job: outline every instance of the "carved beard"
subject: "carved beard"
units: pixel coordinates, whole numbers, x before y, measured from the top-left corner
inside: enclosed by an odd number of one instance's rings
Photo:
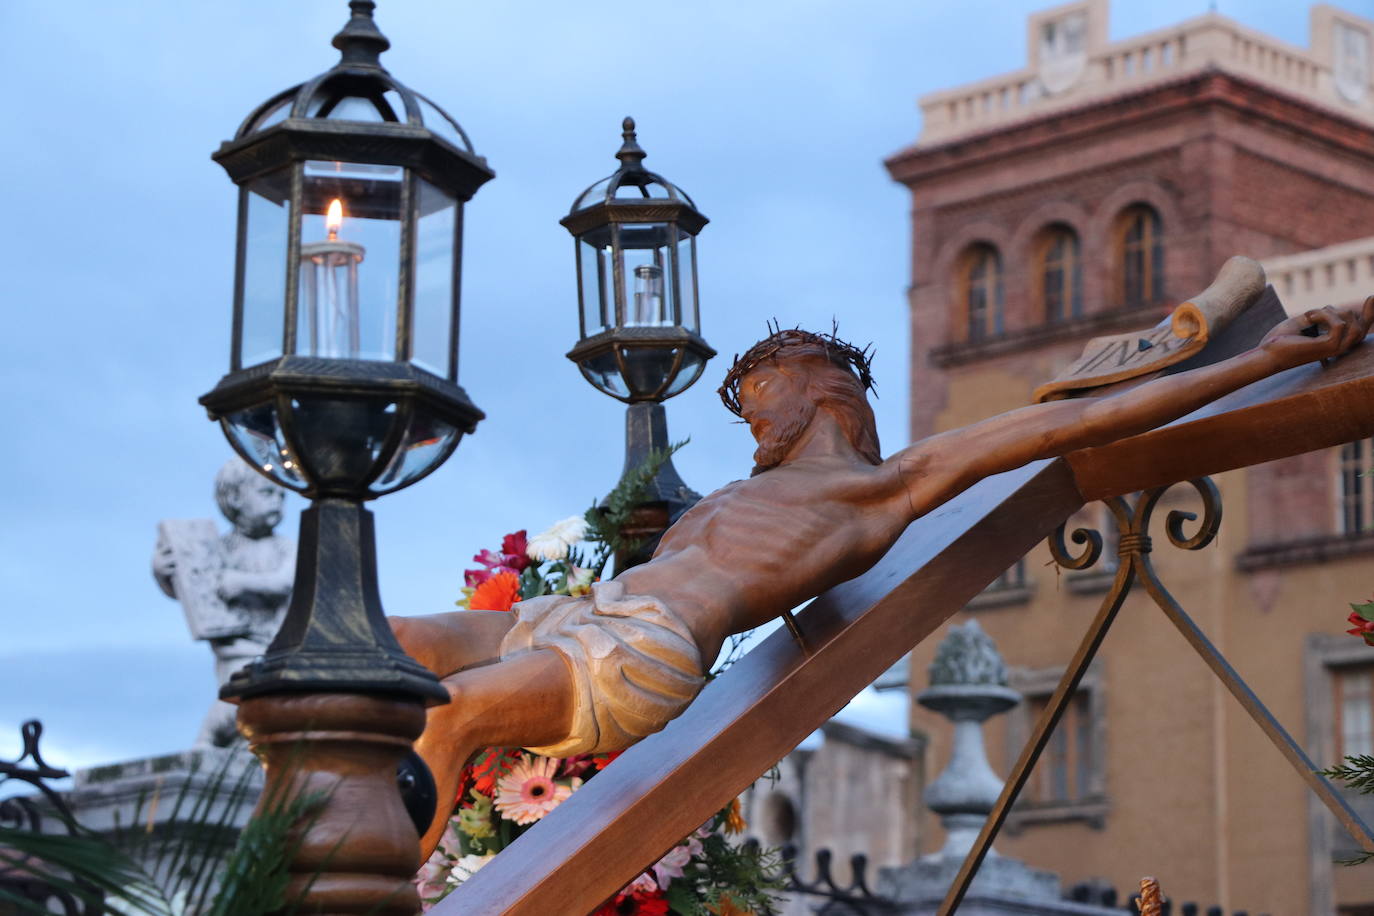
[[[755,462],[754,475],[779,465],[811,424],[817,411],[817,406],[814,402],[804,401],[793,408],[769,411],[758,416],[751,424],[751,429],[754,433],[758,444],[754,457]]]

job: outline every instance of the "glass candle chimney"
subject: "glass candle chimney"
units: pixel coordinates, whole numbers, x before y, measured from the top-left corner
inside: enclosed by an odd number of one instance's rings
[[[655,264],[647,264],[634,267],[633,320],[631,324],[639,326],[657,326],[671,323],[665,314],[664,303],[664,272],[662,266]]]
[[[338,237],[343,223],[342,201],[336,198],[330,202],[326,215],[327,239],[301,244],[301,284],[306,332],[298,350],[309,355],[333,358],[360,358],[362,354],[358,285],[358,266],[364,259],[366,252],[364,246]]]

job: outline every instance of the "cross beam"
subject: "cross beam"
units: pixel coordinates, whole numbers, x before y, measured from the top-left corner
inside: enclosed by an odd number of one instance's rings
[[[873,569],[817,598],[797,616],[808,643],[804,653],[783,630],[776,632],[706,688],[685,713],[663,731],[639,743],[431,911],[435,916],[580,914],[591,911],[708,818],[955,612],[1089,499],[1126,493],[1317,450],[1374,434],[1374,346],[1363,346],[1329,367],[1303,366],[1258,382],[1161,429],[987,479],[913,525]]]

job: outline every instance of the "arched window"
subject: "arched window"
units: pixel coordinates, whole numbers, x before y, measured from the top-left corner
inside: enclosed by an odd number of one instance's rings
[[[986,244],[977,244],[970,249],[964,259],[963,280],[967,335],[968,341],[977,341],[1000,335],[1003,331],[1003,300],[1001,259],[995,248]]]
[[[1050,226],[1042,235],[1039,248],[1040,292],[1046,321],[1055,322],[1082,315],[1083,308],[1080,253],[1078,236],[1070,227],[1062,225]]]
[[[1135,204],[1125,210],[1118,219],[1117,237],[1119,292],[1121,303],[1127,307],[1146,305],[1162,301],[1164,297],[1162,231],[1162,224],[1157,211],[1145,204]]]

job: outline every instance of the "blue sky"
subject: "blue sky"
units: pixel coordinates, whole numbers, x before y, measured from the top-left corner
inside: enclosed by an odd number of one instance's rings
[[[765,319],[825,328],[836,317],[844,337],[877,345],[878,425],[887,452],[905,443],[907,196],[883,171],[880,160],[917,137],[916,96],[1023,66],[1026,14],[1049,4],[1020,0],[637,4],[460,3],[382,0],[376,18],[394,45],[382,60],[399,79],[433,98],[461,123],[498,174],[466,209],[461,382],[489,417],[433,477],[376,503],[383,598],[389,613],[431,613],[451,608],[470,556],[515,528],[537,529],[583,509],[615,483],[622,457],[623,406],[591,389],[562,355],[577,339],[571,241],[558,221],[580,189],[613,170],[621,117],[634,115],[650,166],[684,187],[712,220],[699,239],[703,335],[721,353],[694,388],[668,403],[671,434],[693,439],[676,461],[686,481],[704,493],[748,472],[753,444],[713,394],[730,358],[763,335]],[[186,748],[214,691],[209,649],[188,639],[178,606],[158,592],[148,570],[158,519],[215,516],[210,484],[229,447],[195,402],[227,369],[235,193],[209,154],[262,99],[331,66],[338,57],[328,40],[348,16],[344,0],[98,3],[7,0],[0,9],[14,91],[7,100],[0,248],[7,301],[0,357],[6,447],[0,451],[0,587],[0,756],[16,748],[19,722],[41,716],[52,762],[77,766]],[[1301,46],[1307,43],[1307,8],[1279,0],[1221,0],[1220,12]],[[1207,1],[1116,2],[1110,20],[1115,39],[1205,13]],[[888,699],[861,702],[857,716],[891,725],[901,716]],[[1374,16],[1374,0],[1344,0],[1347,9]],[[294,529],[297,499],[282,530]]]

